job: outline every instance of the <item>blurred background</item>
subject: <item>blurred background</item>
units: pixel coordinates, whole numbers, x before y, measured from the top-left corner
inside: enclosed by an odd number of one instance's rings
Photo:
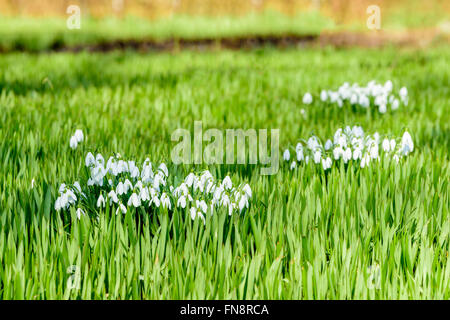
[[[366,11],[370,5],[380,6],[381,28],[378,32],[404,34],[412,33],[415,38],[446,38],[450,31],[450,1],[446,0],[315,0],[117,0],[39,0],[0,0],[0,51],[21,50],[41,50],[116,40],[171,39],[199,39],[225,37],[269,35],[319,35],[324,33],[353,32],[370,32],[366,23],[369,15]],[[81,22],[80,29],[69,30],[66,25],[66,20],[70,15],[66,9],[71,5],[76,5],[80,7]]]

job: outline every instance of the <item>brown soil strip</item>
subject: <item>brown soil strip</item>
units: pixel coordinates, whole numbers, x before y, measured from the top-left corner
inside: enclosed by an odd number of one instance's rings
[[[200,50],[214,50],[227,49],[231,50],[250,49],[254,49],[266,47],[286,48],[293,47],[298,47],[317,46],[321,47],[330,46],[339,48],[344,47],[354,47],[377,48],[389,45],[413,47],[426,47],[435,43],[450,43],[450,39],[449,34],[443,33],[436,29],[424,30],[402,32],[382,32],[378,31],[362,33],[348,32],[343,32],[323,33],[320,35],[297,35],[289,34],[285,35],[229,37],[198,39],[170,39],[164,40],[144,39],[138,40],[134,39],[124,40],[117,40],[92,44],[82,44],[74,46],[68,46],[58,43],[50,47],[48,51],[55,52],[78,52],[82,51],[95,52],[107,52],[117,50],[134,50],[142,52],[155,51],[159,51]]]

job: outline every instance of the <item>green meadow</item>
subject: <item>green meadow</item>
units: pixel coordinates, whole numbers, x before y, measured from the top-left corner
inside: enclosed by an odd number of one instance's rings
[[[450,46],[437,46],[425,50],[388,47],[383,49],[263,49],[248,51],[184,51],[173,53],[139,53],[127,51],[102,54],[86,53],[8,53],[0,56],[0,299],[450,299],[450,277],[449,153],[450,145]],[[191,170],[209,169],[218,180],[229,174],[234,184],[249,183],[253,193],[249,208],[242,213],[230,215],[220,209],[204,221],[191,219],[185,210],[144,212],[133,209],[116,216],[114,208],[94,209],[91,215],[78,219],[74,208],[57,212],[54,208],[60,183],[72,183],[85,174],[85,154],[101,152],[106,158],[115,153],[142,161],[147,157],[156,163],[164,161],[174,176],[182,179]],[[313,134],[327,140],[340,127],[359,125],[367,132],[399,136],[407,129],[414,142],[414,151],[397,163],[382,160],[362,169],[356,164],[336,164],[325,172],[311,164],[302,164],[294,171],[281,161],[278,173],[270,176],[259,175],[260,165],[175,165],[170,161],[171,133],[178,128],[193,130],[193,121],[202,121],[204,128],[280,129],[280,151]],[[371,80],[392,81],[396,90],[405,85],[409,90],[409,105],[383,114],[375,110],[327,105],[318,99],[321,89],[336,89],[344,82],[365,84]],[[69,140],[75,129],[82,129],[86,140],[75,149],[70,148]],[[301,99],[307,91],[314,95],[313,103],[305,106]],[[70,285],[76,277],[78,286]]]

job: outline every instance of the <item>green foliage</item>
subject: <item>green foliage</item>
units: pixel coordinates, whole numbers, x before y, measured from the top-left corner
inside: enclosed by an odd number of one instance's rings
[[[449,101],[450,51],[447,46],[423,51],[346,49],[228,52],[160,54],[114,53],[104,55],[90,54],[11,54],[0,56],[0,296],[4,299],[287,299],[357,299],[450,298],[449,217]],[[192,129],[194,120],[202,120],[204,128],[281,128],[281,145],[286,146],[311,133],[327,138],[341,125],[359,124],[368,132],[392,133],[397,136],[407,127],[413,138],[416,150],[397,165],[383,161],[364,169],[335,166],[326,174],[307,165],[292,172],[284,168],[274,176],[261,176],[254,166],[216,166],[209,169],[219,179],[230,173],[233,180],[248,180],[253,190],[253,203],[245,215],[229,217],[226,212],[219,212],[202,223],[200,219],[192,221],[184,210],[152,216],[130,212],[116,216],[113,209],[104,209],[98,219],[77,218],[73,207],[69,216],[56,213],[53,207],[60,182],[74,182],[84,169],[83,161],[86,151],[99,151],[107,155],[118,152],[124,156],[144,160],[148,155],[153,162],[167,161],[171,147],[170,134],[178,127]],[[408,86],[410,105],[384,115],[348,108],[324,107],[317,98],[311,106],[302,105],[302,96],[307,91],[317,94],[323,89],[335,89],[345,81],[364,84],[373,79]],[[69,139],[76,128],[82,128],[87,139],[75,150],[69,149]],[[381,280],[372,287],[371,272],[378,264]],[[182,177],[190,167],[172,167]]]

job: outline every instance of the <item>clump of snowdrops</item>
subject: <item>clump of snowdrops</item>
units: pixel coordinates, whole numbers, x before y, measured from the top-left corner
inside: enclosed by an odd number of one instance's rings
[[[393,160],[398,163],[402,157],[406,156],[414,150],[414,144],[410,135],[406,130],[400,139],[386,136],[382,138],[378,132],[371,135],[364,133],[363,129],[359,126],[347,127],[336,130],[332,139],[329,139],[323,144],[319,138],[313,135],[307,140],[302,140],[296,145],[294,150],[286,149],[283,154],[283,159],[288,162],[291,170],[295,168],[302,163],[308,164],[310,162],[322,166],[323,170],[329,170],[332,166],[333,162],[342,161],[346,164],[351,161],[359,163],[361,168],[369,166],[372,161],[379,161],[382,156]],[[294,154],[291,160],[291,152]]]
[[[242,184],[235,187],[228,175],[221,181],[216,181],[210,172],[206,170],[198,174],[191,172],[177,185],[168,183],[169,171],[164,162],[155,168],[148,158],[139,166],[135,161],[122,159],[120,155],[111,156],[106,162],[101,154],[94,155],[89,152],[85,158],[85,165],[88,172],[88,178],[78,180],[71,185],[61,184],[58,197],[54,206],[56,211],[67,210],[72,206],[77,208],[76,213],[78,218],[93,210],[95,214],[101,209],[108,205],[115,208],[115,213],[125,213],[130,209],[143,208],[151,212],[157,212],[157,210],[172,210],[176,207],[188,211],[191,219],[201,218],[205,223],[205,215],[212,214],[221,208],[225,208],[229,215],[237,212],[240,213],[247,209],[252,196],[252,190],[248,184]]]
[[[351,85],[347,82],[340,86],[337,91],[329,90],[322,90],[320,94],[320,100],[326,103],[339,105],[337,107],[342,107],[347,104],[364,108],[377,107],[379,112],[383,114],[387,112],[389,107],[392,110],[396,110],[402,105],[407,107],[409,99],[407,87],[402,87],[397,94],[393,92],[393,83],[389,80],[383,84],[377,82],[373,80],[363,87],[356,83]],[[303,104],[311,104],[313,101],[313,97],[308,91],[303,97]]]

